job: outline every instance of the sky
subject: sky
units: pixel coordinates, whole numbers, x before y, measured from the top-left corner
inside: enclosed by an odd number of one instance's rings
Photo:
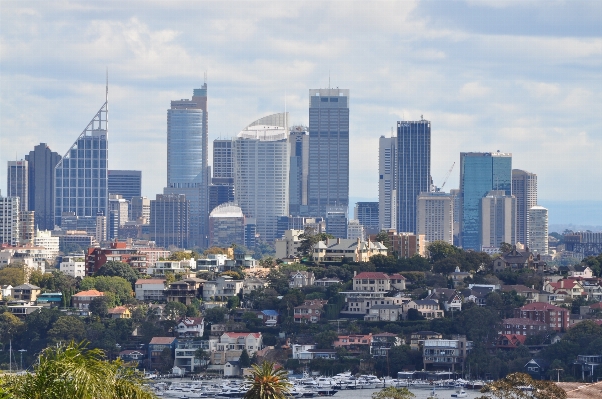
[[[518,1],[280,1],[276,2],[188,1],[84,1],[0,1],[0,6],[0,165],[0,190],[6,192],[6,161],[20,159],[42,141],[63,156],[104,102],[106,69],[109,74],[109,114],[110,168],[143,170],[143,195],[153,198],[166,183],[166,112],[172,100],[192,97],[192,90],[201,86],[207,73],[210,140],[233,137],[252,121],[272,113],[289,111],[291,123],[308,124],[308,90],[329,86],[350,89],[350,195],[351,199],[378,200],[378,137],[389,136],[397,120],[430,120],[432,125],[431,170],[434,183],[441,187],[452,164],[456,164],[443,189],[458,188],[460,151],[498,151],[513,153],[513,167],[538,174],[539,204],[550,207],[550,223],[602,224],[602,1]]]

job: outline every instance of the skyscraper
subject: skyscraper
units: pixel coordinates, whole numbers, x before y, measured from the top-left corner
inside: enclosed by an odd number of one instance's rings
[[[101,212],[105,217],[108,213],[108,184],[107,180],[108,160],[108,97],[103,105],[60,161],[56,164],[54,179],[54,225],[61,225],[62,212],[73,212],[80,217],[95,217]]]
[[[290,151],[288,123],[288,113],[278,113],[260,119],[252,123],[241,131],[233,142],[235,181],[235,195],[236,203],[242,210],[245,216],[256,219],[257,231],[262,241],[274,241],[277,237],[277,224],[279,216],[287,216],[289,212],[289,179]]]
[[[417,201],[417,235],[425,235],[425,240],[429,243],[436,241],[443,241],[453,245],[453,212],[454,208],[452,195],[442,192],[424,192],[419,194]]]
[[[0,193],[0,244],[8,244],[14,246],[19,245],[20,233],[19,210],[19,197],[3,197]]]
[[[234,201],[234,162],[232,146],[234,142],[231,140],[217,139],[213,141],[213,173],[212,182],[208,190],[208,201],[209,205],[208,209],[210,212],[216,207],[225,203]]]
[[[431,178],[430,164],[431,160],[431,122],[423,119],[419,121],[398,121],[397,126],[397,183],[396,187],[397,193],[397,231],[416,233],[416,204],[417,196],[422,192],[430,192]]]
[[[132,221],[136,221],[141,218],[143,219],[143,224],[148,224],[150,221],[150,199],[142,196],[133,197],[131,203],[131,213],[130,218]]]
[[[531,208],[537,205],[537,175],[523,170],[513,169],[512,172],[512,194],[516,197],[517,203],[517,241],[527,246],[529,242],[529,227],[528,225],[529,217],[528,213]]]
[[[396,212],[397,194],[396,196],[397,172],[397,136],[387,137],[381,136],[379,140],[379,229],[382,230],[396,229],[397,221]]]
[[[380,231],[379,216],[379,202],[357,202],[354,211],[354,217],[366,230],[368,234],[376,234]]]
[[[477,251],[481,250],[480,240],[481,236],[481,200],[489,191],[496,190],[504,191],[505,195],[511,195],[511,171],[512,157],[510,153],[491,152],[483,153],[460,153],[460,198],[461,202],[460,231],[460,244],[465,250],[470,249]]]
[[[349,89],[309,89],[309,153],[308,198],[309,212],[311,216],[326,216],[326,206],[349,206]]]
[[[108,170],[108,194],[121,195],[124,200],[131,201],[133,197],[141,197],[141,171],[131,170]]]
[[[18,161],[8,161],[7,174],[7,197],[19,197],[19,203],[20,211],[29,211],[29,180],[28,161],[24,160],[20,160]]]
[[[293,126],[290,130],[289,140],[291,145],[290,183],[289,194],[290,198],[289,211],[292,216],[306,215],[308,212],[308,184],[309,162],[309,141],[308,128],[304,126]]]
[[[516,198],[511,195],[507,195],[505,191],[501,190],[491,190],[485,197],[481,199],[481,227],[480,240],[481,242],[479,250],[490,253],[497,251],[502,242],[514,245],[516,244]]]
[[[208,166],[208,134],[207,127],[208,123],[207,108],[207,87],[206,82],[201,89],[194,89],[192,100],[184,99],[171,102],[171,107],[167,112],[167,186],[164,190],[164,194],[186,195],[186,199],[190,201],[190,240],[187,245],[204,247],[206,243],[208,217],[207,206]]]
[[[29,210],[35,211],[35,224],[39,230],[53,230],[55,225],[54,216],[54,206],[53,201],[54,191],[54,171],[56,166],[61,159],[61,157],[58,153],[51,151],[46,143],[40,143],[25,157],[28,162],[29,172]]]
[[[532,252],[542,255],[548,255],[548,209],[537,205],[530,208],[528,213],[529,217],[529,241],[528,246]]]
[[[348,222],[347,213],[347,207],[343,206],[327,206],[326,211],[326,233],[330,234],[337,238],[347,239],[347,227]]]
[[[155,241],[157,245],[166,248],[173,246],[180,248],[187,248],[189,236],[189,202],[185,195],[163,195],[157,194],[155,200],[151,200],[151,218],[149,227],[151,238]]]

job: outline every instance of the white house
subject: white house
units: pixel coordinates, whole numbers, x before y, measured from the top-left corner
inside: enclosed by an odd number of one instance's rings
[[[204,319],[201,317],[184,317],[177,323],[176,330],[180,338],[187,337],[202,337],[204,333]]]
[[[79,277],[84,278],[86,275],[86,261],[82,258],[68,257],[64,257],[62,262],[61,262],[59,267],[61,272],[76,278]]]
[[[174,274],[179,273],[184,273],[189,270],[196,270],[196,262],[194,258],[185,260],[177,261],[157,261],[154,266],[147,269],[147,274],[151,275],[160,276],[165,275],[166,272],[170,272]]]
[[[165,279],[138,279],[135,283],[135,296],[137,300],[144,301],[164,301]]]
[[[215,281],[209,281],[204,283],[203,290],[203,300],[226,300],[230,297],[237,295],[243,289],[244,281],[242,280],[235,280],[230,276],[218,276]]]
[[[208,254],[206,259],[196,259],[196,265],[197,271],[208,271],[215,272],[223,270],[226,263],[228,259],[228,256],[224,254]]]

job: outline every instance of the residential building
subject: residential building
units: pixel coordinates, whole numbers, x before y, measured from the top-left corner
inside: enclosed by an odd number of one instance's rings
[[[200,317],[190,317],[186,316],[178,321],[175,329],[177,333],[179,338],[186,338],[201,337],[204,335],[204,331],[205,325],[204,318]]]
[[[516,169],[512,169],[512,193],[516,198],[516,242],[532,247],[529,243],[529,211],[532,207],[536,206],[538,202],[537,191],[537,175],[523,170]]]
[[[31,284],[25,283],[12,288],[12,296],[14,300],[19,300],[27,302],[35,302],[41,293],[41,288],[37,286]]]
[[[71,297],[73,307],[81,311],[86,312],[88,311],[90,303],[95,299],[104,296],[104,293],[96,290],[88,290],[86,291],[82,291],[75,294]]]
[[[364,316],[364,320],[369,321],[390,321],[395,322],[401,320],[403,311],[402,306],[396,305],[382,305],[378,304],[370,307],[368,314]]]
[[[217,277],[214,281],[207,281],[204,285],[202,294],[203,296],[203,300],[227,301],[227,299],[238,294],[242,291],[244,284],[244,280],[235,280],[231,277],[225,275]]]
[[[427,244],[426,243],[425,236],[421,234],[405,233],[404,232],[398,233],[393,230],[388,230],[387,234],[391,245],[388,249],[388,254],[400,258],[410,258],[416,255],[425,257]]]
[[[541,302],[538,300],[539,296],[539,290],[533,289],[535,288],[530,288],[524,285],[504,285],[501,287],[501,291],[506,292],[510,292],[514,291],[519,295],[526,298],[526,303]]]
[[[229,259],[228,255],[222,254],[208,254],[206,259],[196,259],[196,271],[212,271],[210,272],[224,271],[225,265]]]
[[[442,288],[433,288],[429,295],[424,299],[432,299],[443,305],[445,311],[461,311],[462,308],[463,298],[460,292],[454,289]]]
[[[281,238],[275,240],[275,251],[276,249],[275,257],[278,259],[283,259],[288,258],[291,256],[297,256],[299,251],[299,247],[301,243],[301,239],[300,236],[305,232],[302,230],[286,230]]]
[[[346,235],[348,239],[359,239],[364,242],[366,238],[366,231],[365,227],[361,224],[359,220],[350,219],[348,223],[347,228],[347,233]]]
[[[403,340],[394,333],[385,333],[372,334],[372,343],[370,349],[370,354],[374,357],[388,357],[388,352],[392,347],[399,346],[403,344]]]
[[[350,97],[348,89],[327,89],[309,89],[309,155],[308,196],[309,214],[313,216],[326,216],[326,206],[339,206],[347,209],[349,205],[349,106]]]
[[[45,260],[52,264],[58,255],[60,246],[60,241],[59,237],[53,236],[51,231],[45,230],[37,230],[34,235],[32,240],[35,247],[41,247],[45,249]]]
[[[506,195],[505,191],[499,190],[488,191],[486,196],[481,199],[481,245],[480,249],[484,251],[490,250],[497,251],[503,241],[504,242],[514,246],[516,242],[516,198],[511,195]]]
[[[359,224],[363,226],[367,230],[368,234],[377,234],[382,230],[380,226],[379,219],[379,202],[357,202],[354,211],[354,219],[359,221]]]
[[[138,279],[135,283],[135,298],[140,301],[145,301],[160,302],[165,300],[164,292],[165,288],[165,279],[156,279],[152,278],[150,279]]]
[[[570,309],[563,308],[545,303],[535,302],[514,310],[514,318],[525,318],[542,322],[552,330],[561,332],[565,332],[568,328],[569,324],[569,319]]]
[[[472,346],[472,341],[467,341],[465,336],[458,335],[450,339],[428,339],[424,341],[423,354],[424,370],[441,369],[454,371],[458,370],[464,372],[466,359]]]
[[[167,248],[173,246],[180,248],[187,248],[190,231],[189,223],[190,211],[190,202],[185,195],[165,195],[157,194],[156,199],[150,201],[151,205],[150,233],[151,239],[155,241],[157,245]]]
[[[207,198],[209,170],[208,163],[208,125],[207,102],[207,85],[206,83],[199,89],[194,89],[192,99],[186,99],[171,101],[171,107],[167,111],[167,184],[163,194],[176,195],[184,195],[189,203],[189,224],[187,229],[192,246],[206,246],[204,239],[207,233],[208,202]]]
[[[313,272],[305,271],[298,271],[292,272],[289,276],[289,288],[300,288],[313,285],[315,280]]]
[[[134,196],[131,200],[131,208],[130,219],[133,221],[140,221],[144,224],[150,224],[150,216],[151,208],[150,210],[151,201],[147,197],[139,196]]]
[[[216,346],[216,352],[220,352],[223,353],[231,351],[241,351],[246,350],[249,356],[253,356],[257,351],[263,348],[262,333],[244,332],[225,332],[220,336],[219,341]],[[213,353],[212,354],[212,364],[225,364],[223,363],[218,363],[214,362]],[[226,360],[225,359],[222,354],[222,360]],[[240,356],[239,352],[238,356]]]
[[[129,309],[127,307],[123,306],[118,306],[108,310],[108,315],[113,319],[127,319],[131,318],[131,313]]]
[[[417,234],[416,221],[416,203],[418,195],[423,192],[429,192],[431,187],[431,173],[430,169],[431,157],[431,122],[423,119],[419,121],[397,121],[397,183],[396,187],[397,195],[397,231]]]
[[[289,185],[290,145],[288,141],[288,113],[280,113],[267,116],[253,122],[241,131],[233,142],[235,174],[235,201],[245,215],[255,219],[257,232],[260,240],[269,242],[277,239],[277,225],[278,217],[289,215]]]
[[[349,350],[357,350],[363,347],[369,348],[372,343],[372,335],[371,333],[367,335],[355,334],[343,335],[339,335],[333,344],[335,349],[341,347],[345,348]]]
[[[382,136],[379,139],[379,230],[385,230],[393,229],[397,231],[397,193],[396,189],[397,181],[397,137],[393,135],[389,138]]]
[[[527,336],[526,335],[508,334],[500,334],[497,339],[495,347],[499,349],[516,349],[520,346],[525,344]]]
[[[340,238],[344,239],[347,238],[347,228],[348,224],[347,213],[347,208],[343,206],[326,206],[326,233],[333,235],[336,238]]]
[[[403,308],[404,318],[407,319],[407,314],[410,309],[416,309],[420,314],[420,315],[429,320],[436,318],[444,318],[444,311],[440,309],[439,305],[438,300],[430,299],[424,299],[422,300],[413,300],[405,304]]]
[[[148,345],[149,365],[150,369],[155,370],[159,369],[163,367],[163,352],[165,349],[169,349],[172,356],[174,355],[175,349],[178,344],[177,338],[173,337],[153,337]]]
[[[340,279],[332,277],[328,278],[329,277],[325,277],[321,279],[315,279],[314,284],[315,286],[324,287],[328,287],[334,285],[341,284],[342,282]]]
[[[267,309],[261,311],[258,316],[263,322],[266,326],[274,326],[279,323],[278,322],[279,314],[276,310],[271,309]]]
[[[435,340],[442,339],[443,335],[440,333],[432,331],[418,331],[410,333],[410,346],[412,350],[422,350],[424,346],[424,342],[427,340]]]
[[[16,161],[7,161],[7,197],[19,197],[19,212],[29,211],[29,178],[28,161],[24,160],[20,160]]]
[[[511,175],[512,155],[508,153],[502,153],[462,152],[460,156],[460,244],[463,249],[481,251],[481,220],[480,216],[481,208],[481,201],[491,190],[504,191],[504,195],[511,195]]]
[[[188,306],[192,303],[192,300],[201,298],[205,281],[197,278],[187,278],[180,281],[173,282],[165,289],[164,294],[167,302],[180,302]]]
[[[405,278],[399,274],[389,275],[379,272],[361,272],[353,277],[353,291],[363,291],[386,292],[390,291],[394,289],[401,290],[405,290]]]
[[[146,255],[139,253],[138,248],[133,248],[125,242],[112,241],[108,247],[89,247],[87,250],[87,273],[91,275],[98,271],[107,261],[118,261],[127,263],[133,268],[138,271],[144,271],[148,266],[146,258]]]
[[[544,281],[543,291],[552,293],[557,294],[564,294],[564,296],[573,300],[584,296],[584,287],[579,281],[571,279],[562,279],[556,282],[548,281]]]
[[[63,300],[63,296],[62,292],[48,292],[41,294],[37,297],[36,304],[48,307],[61,307]]]
[[[500,256],[493,261],[493,269],[495,273],[503,270],[509,268],[515,271],[521,270],[527,268],[543,272],[547,265],[539,259],[533,256],[533,254],[529,249],[521,250],[517,250],[515,246],[511,251]]]
[[[176,347],[174,361],[174,367],[177,367],[188,372],[194,372],[198,368],[202,366],[206,366],[209,361],[204,359],[202,360],[197,358],[195,354],[198,349],[202,349],[209,352],[209,342],[205,340],[200,341],[194,340],[183,340],[178,342]]]
[[[242,287],[243,298],[248,295],[257,290],[266,288],[269,284],[267,280],[252,277],[248,277],[243,280],[243,289]]]
[[[54,171],[61,158],[59,154],[50,150],[46,143],[40,143],[24,157],[28,161],[29,177],[29,210],[35,212],[35,225],[38,229],[47,230],[53,230],[55,225],[54,216],[54,205],[53,201],[54,191]]]
[[[317,348],[315,344],[293,344],[291,345],[292,353],[292,358],[295,359],[304,360],[308,360],[313,359],[313,357],[309,351],[309,350],[313,350]]]
[[[306,215],[308,212],[308,185],[309,163],[309,132],[307,127],[297,125],[290,128],[289,140],[291,148],[290,161],[289,196],[289,211],[292,216]]]
[[[373,255],[387,255],[387,249],[379,242],[352,240],[336,238],[338,239],[328,239],[325,241],[319,241],[314,247],[314,252],[312,256],[312,260],[322,263],[338,263],[347,261],[356,262],[363,262],[368,261]]]
[[[79,217],[95,217],[99,215],[108,216],[108,182],[107,178],[108,164],[108,99],[105,97],[105,102],[93,118],[63,157],[58,162],[54,170],[54,225],[61,225],[62,212],[72,212]]]
[[[416,227],[418,235],[424,235],[427,244],[436,241],[442,241],[453,245],[453,222],[454,218],[453,209],[453,199],[451,195],[443,192],[423,192],[418,195],[416,206]]]
[[[501,333],[506,335],[510,334],[511,335],[526,336],[539,335],[550,330],[544,321],[534,320],[527,318],[514,318],[507,318],[502,320],[501,325],[502,330]]]
[[[241,208],[231,202],[219,205],[210,212],[209,219],[209,247],[227,247],[233,244],[240,246],[245,246],[245,216]]]
[[[394,305],[398,307],[406,304],[412,300],[410,298],[402,297],[386,297],[386,292],[380,291],[351,291],[342,293],[345,297],[345,306],[341,311],[341,315],[365,318],[370,315],[370,310],[373,306],[380,305]]]
[[[528,238],[528,247],[533,252],[540,255],[548,255],[548,211],[546,208],[537,205],[530,208],[528,216],[529,221],[528,226],[529,233]]]
[[[19,211],[19,242],[22,244],[33,244],[35,232],[36,231],[35,224],[35,212],[31,211]]]
[[[19,209],[19,205],[20,197],[4,197],[0,195],[0,244],[8,244],[12,246],[16,246],[19,244],[20,236]]]
[[[21,319],[25,319],[30,314],[39,312],[43,306],[39,305],[34,305],[20,301],[15,304],[11,304],[7,306],[9,312],[15,316]]]
[[[294,323],[317,323],[323,313],[323,307],[327,304],[327,300],[316,300],[305,300],[303,304],[295,307],[294,310]]]
[[[568,277],[589,279],[594,277],[592,269],[587,266],[582,266],[576,265],[574,266],[569,268],[568,275]]]
[[[455,288],[463,286],[464,282],[464,279],[470,277],[472,278],[472,273],[460,271],[459,265],[458,267],[457,265],[455,271],[449,274],[448,278],[452,280],[454,287]]]

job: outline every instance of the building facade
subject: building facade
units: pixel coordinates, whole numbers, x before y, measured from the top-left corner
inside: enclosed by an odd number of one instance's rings
[[[326,233],[333,235],[336,238],[347,238],[347,227],[348,222],[347,217],[347,207],[343,206],[326,206]]]
[[[534,206],[529,209],[528,214],[529,221],[528,226],[528,247],[533,252],[542,255],[548,255],[548,210],[541,206]]]
[[[379,217],[379,202],[357,202],[354,211],[354,217],[367,230],[368,234],[377,234],[381,230],[380,226]]]
[[[393,136],[389,138],[381,136],[379,140],[379,230],[396,229],[397,225],[396,207],[397,199],[396,189],[397,181],[397,137]]]
[[[523,170],[513,169],[512,172],[512,193],[516,198],[517,206],[516,225],[517,233],[516,241],[527,246],[529,242],[529,228],[528,224],[529,220],[529,210],[533,207],[537,205],[537,175]]]
[[[9,244],[12,246],[16,246],[19,244],[20,236],[19,209],[19,197],[2,197],[0,194],[0,244]]]
[[[141,196],[141,186],[142,172],[134,170],[108,170],[108,193],[111,194],[121,195],[126,200],[131,202],[132,198]]]
[[[397,231],[404,232],[416,233],[416,201],[419,193],[430,191],[431,181],[430,169],[431,155],[431,122],[423,119],[419,121],[401,121],[397,122],[397,204]]]
[[[311,216],[325,216],[327,206],[342,206],[347,208],[349,204],[349,89],[309,89],[309,151],[308,200],[309,212]]]
[[[20,211],[29,211],[29,174],[28,161],[24,160],[20,160],[16,161],[7,161],[7,197],[19,197],[20,201],[19,202]]]
[[[467,153],[462,152],[460,156],[460,244],[465,250],[470,249],[477,251],[481,250],[480,240],[481,236],[481,199],[493,190],[504,191],[505,195],[511,195],[511,183],[512,157],[510,153],[473,152]]]
[[[427,243],[438,241],[443,241],[453,245],[453,209],[454,211],[452,195],[441,192],[424,192],[419,194],[417,201],[416,216],[417,220],[416,222],[417,234],[424,235]]]
[[[308,215],[308,185],[309,163],[309,134],[307,126],[292,126],[290,130],[289,140],[291,147],[289,187],[289,204],[290,214],[294,216]]]
[[[490,252],[499,248],[502,241],[514,246],[516,242],[516,198],[511,195],[506,195],[505,191],[497,190],[491,190],[481,201],[481,245],[480,250]]]
[[[245,246],[245,217],[241,209],[233,203],[225,203],[212,210],[209,216],[209,247],[229,247],[233,244],[240,246]]]
[[[189,237],[189,202],[185,195],[165,195],[157,194],[155,200],[151,200],[151,208],[150,235],[157,245],[166,248],[170,246],[174,246],[178,248],[187,248]]]
[[[29,177],[29,210],[34,211],[35,223],[38,229],[47,230],[53,230],[55,225],[54,216],[54,205],[53,201],[54,191],[54,170],[61,158],[59,154],[50,150],[46,143],[40,143],[24,157],[28,161]]]

